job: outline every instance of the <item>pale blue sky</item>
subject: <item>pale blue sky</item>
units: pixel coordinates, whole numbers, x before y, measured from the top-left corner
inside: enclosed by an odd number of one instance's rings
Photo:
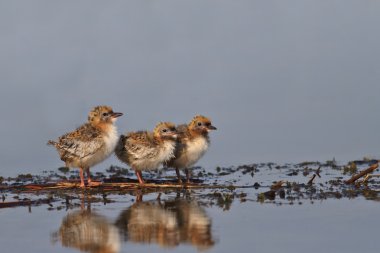
[[[14,171],[35,173],[56,168],[62,165],[55,150],[45,145],[46,141],[73,129],[85,121],[92,105],[107,104],[126,114],[117,123],[120,131],[150,129],[159,121],[187,122],[196,114],[203,114],[211,117],[218,130],[210,135],[212,143],[209,151],[199,164],[211,168],[217,165],[234,165],[264,161],[295,162],[306,160],[325,160],[335,158],[342,161],[357,159],[366,156],[379,157],[380,149],[380,96],[380,34],[377,29],[380,22],[380,1],[330,1],[222,1],[193,0],[189,1],[0,1],[0,105],[2,109],[0,153],[3,174],[8,175]],[[121,164],[114,158],[96,167],[101,171],[110,164]]]

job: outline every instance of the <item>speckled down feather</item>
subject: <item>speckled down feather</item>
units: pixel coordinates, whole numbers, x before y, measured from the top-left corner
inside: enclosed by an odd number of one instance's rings
[[[49,145],[54,145],[59,153],[61,160],[65,162],[67,167],[90,167],[108,157],[114,150],[117,140],[117,128],[112,125],[110,133],[105,135],[97,128],[88,123],[86,123],[74,131],[66,134],[60,137],[57,142],[53,141],[48,142]]]
[[[77,129],[73,132],[68,133],[60,137],[57,142],[49,141],[48,144],[54,145],[57,149],[60,155],[61,160],[67,162],[77,158],[82,159],[97,152],[104,144],[104,142],[100,130],[87,123]]]
[[[163,142],[158,142],[154,137],[152,133],[145,131],[141,131],[137,132],[129,133],[126,136],[124,135],[121,136],[115,151],[116,156],[122,161],[130,165],[133,169],[143,170],[156,169],[162,163],[174,157],[175,141],[171,141],[167,140]]]

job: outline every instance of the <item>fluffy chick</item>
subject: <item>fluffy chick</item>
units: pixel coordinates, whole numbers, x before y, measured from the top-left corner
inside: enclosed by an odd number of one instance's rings
[[[90,168],[91,167],[103,161],[112,154],[116,146],[118,139],[117,129],[114,123],[118,117],[122,116],[124,114],[117,112],[113,112],[112,108],[108,106],[95,106],[90,112],[88,116],[88,122],[82,125],[74,131],[63,135],[56,141],[49,140],[47,144],[52,145],[56,148],[62,161],[64,161],[67,167],[76,168],[80,169],[81,188],[85,186],[83,171],[84,169],[86,171],[88,179],[88,184],[91,185]]]
[[[174,157],[174,152],[176,144],[177,132],[174,124],[167,122],[159,123],[155,128],[153,132],[143,131],[131,132],[121,136],[115,150],[115,154],[122,162],[126,163],[134,169],[140,184],[144,184],[141,171],[144,170],[150,170],[158,168],[163,163]]]
[[[210,143],[209,135],[209,131],[218,129],[212,125],[210,119],[202,115],[198,115],[193,118],[189,124],[184,124],[177,127],[178,135],[176,148],[175,153],[175,157],[169,161],[165,164],[169,167],[175,168],[179,183],[183,183],[182,182],[180,175],[179,169],[185,169],[187,183],[191,182],[190,181],[190,173],[189,168],[193,165],[204,155],[208,148]]]

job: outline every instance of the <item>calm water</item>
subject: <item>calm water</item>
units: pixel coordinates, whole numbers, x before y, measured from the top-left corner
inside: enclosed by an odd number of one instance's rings
[[[46,207],[33,208],[29,213],[27,208],[18,208],[1,210],[1,238],[2,252],[25,252],[26,247],[30,252],[149,252],[192,252],[206,250],[210,252],[274,252],[280,250],[284,252],[378,252],[379,248],[377,242],[379,222],[378,216],[379,204],[361,199],[325,201],[311,204],[277,206],[254,203],[234,203],[227,212],[217,207],[203,207],[198,205],[196,199],[189,203],[183,200],[174,201],[169,198],[160,204],[154,201],[131,204],[127,195],[124,203],[114,203],[106,205],[96,204],[91,206],[91,212],[83,211],[79,208],[72,210],[48,211]],[[64,225],[65,221],[72,223]]]
[[[37,195],[28,193],[3,192],[7,201],[12,201],[13,197],[36,199],[51,196],[56,200],[50,203],[37,206],[0,209],[1,224],[0,228],[2,252],[24,253],[26,248],[31,252],[194,252],[198,251],[217,252],[275,252],[280,250],[284,252],[378,252],[379,248],[377,241],[380,222],[378,218],[379,208],[379,181],[371,181],[368,188],[357,188],[336,183],[341,179],[351,177],[343,174],[342,168],[322,167],[321,178],[316,178],[313,187],[304,185],[317,169],[315,165],[303,167],[290,165],[279,166],[272,164],[253,167],[221,168],[219,172],[209,171],[208,176],[200,176],[208,184],[247,186],[257,183],[261,186],[254,188],[181,190],[177,191],[166,190],[143,194],[139,191],[116,193],[108,192],[102,193],[77,190],[43,192]],[[287,180],[290,184],[297,183],[297,187],[285,187],[284,196],[276,191],[274,199],[259,200],[259,196],[269,191],[269,186],[280,179]],[[162,178],[171,177],[163,174]],[[366,168],[363,164],[359,169]],[[160,193],[160,200],[156,200]]]

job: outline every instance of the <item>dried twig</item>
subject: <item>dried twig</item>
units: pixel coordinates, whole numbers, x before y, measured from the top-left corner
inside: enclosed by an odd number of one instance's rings
[[[321,178],[320,173],[321,167],[320,165],[315,173],[319,178]]]
[[[313,174],[313,175],[309,181],[306,183],[309,185],[311,185],[316,177],[317,175],[318,174]]]
[[[313,184],[313,182],[317,175],[320,179],[321,178],[320,173],[321,166],[319,166],[319,167],[308,182],[306,183],[309,185]]]
[[[351,184],[353,183],[360,178],[370,173],[371,173],[378,168],[379,164],[377,163],[370,166],[370,167],[365,170],[364,170],[357,174],[352,176],[352,177],[344,182],[347,184]]]
[[[158,183],[146,183],[143,185],[141,185],[137,182],[114,182],[110,183],[106,182],[96,186],[86,187],[85,190],[92,189],[97,189],[105,191],[130,190],[143,189],[157,190],[158,189],[223,189],[249,188],[253,188],[253,185],[246,186],[226,185],[216,185],[194,184],[180,184],[163,181]],[[61,190],[80,189],[80,183],[67,181],[68,182],[61,182],[45,184],[30,184],[19,186],[13,186],[8,188],[8,190],[15,190],[21,192],[31,192],[47,190]]]

